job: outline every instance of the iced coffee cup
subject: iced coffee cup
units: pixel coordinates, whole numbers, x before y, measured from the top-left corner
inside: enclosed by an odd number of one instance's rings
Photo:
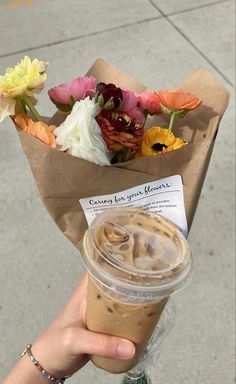
[[[114,360],[97,356],[91,356],[92,362],[98,367],[112,373],[120,373],[128,371],[136,365],[146,348],[170,295],[182,287],[186,282],[190,274],[192,263],[191,255],[187,241],[179,229],[170,221],[160,216],[135,208],[121,208],[108,210],[97,216],[85,234],[81,248],[82,257],[89,274],[86,320],[88,329],[92,331],[126,338],[134,342],[136,346],[135,356],[129,360]]]

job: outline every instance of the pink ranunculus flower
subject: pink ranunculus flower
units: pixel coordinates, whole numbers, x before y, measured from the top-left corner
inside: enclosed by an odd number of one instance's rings
[[[141,109],[147,113],[156,115],[161,113],[160,104],[160,100],[157,92],[143,92],[139,93],[136,93],[136,97],[138,98],[138,105]]]
[[[136,121],[136,123],[143,124],[145,119],[143,112],[138,106],[138,99],[133,91],[127,90],[122,90],[123,98],[123,100],[122,105],[120,109],[124,112],[128,114],[132,119]]]
[[[76,101],[82,100],[89,96],[94,96],[96,87],[96,79],[92,76],[88,77],[79,77],[75,79],[70,82],[61,84],[52,88],[48,92],[48,94],[53,103],[62,111],[70,111]]]

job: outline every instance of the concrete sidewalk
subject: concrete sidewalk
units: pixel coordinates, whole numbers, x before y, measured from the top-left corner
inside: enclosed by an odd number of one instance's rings
[[[46,91],[52,86],[72,79],[85,73],[97,57],[101,57],[128,73],[152,89],[174,87],[196,67],[203,65],[225,85],[232,95],[230,105],[223,119],[189,239],[194,257],[194,277],[189,287],[174,298],[178,311],[178,316],[175,326],[166,343],[158,363],[150,370],[154,384],[230,384],[234,383],[234,218],[234,134],[235,130],[234,111],[234,26],[235,0],[218,1],[210,0],[105,0],[25,0],[20,1],[0,0],[0,74],[8,67],[15,64],[26,54],[50,62],[48,81],[44,92],[40,95],[39,108],[42,114],[50,115],[56,110],[48,100]],[[0,342],[0,379],[10,369],[27,343],[32,341],[51,321],[66,301],[83,272],[77,251],[57,228],[41,202],[32,176],[15,131],[9,121],[4,121],[0,128]],[[69,380],[67,384],[90,383],[107,384],[120,382],[120,376],[112,376],[89,365]]]

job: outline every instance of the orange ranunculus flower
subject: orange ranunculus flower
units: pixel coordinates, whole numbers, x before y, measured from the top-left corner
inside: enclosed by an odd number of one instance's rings
[[[41,121],[34,122],[31,118],[26,115],[22,114],[18,114],[13,118],[16,126],[26,132],[37,138],[46,144],[53,148],[56,148],[56,140],[53,131],[55,127],[54,125],[48,125],[45,123]]]
[[[144,131],[143,141],[140,149],[137,153],[136,157],[145,156],[153,156],[161,154],[178,149],[187,144],[188,143],[176,137],[172,132],[165,128],[162,128],[158,126],[154,126]]]
[[[183,92],[185,91],[175,90],[161,90],[158,94],[161,106],[168,109],[169,111],[173,111],[186,110],[186,111],[193,110],[202,104],[202,100],[195,96],[189,93]]]

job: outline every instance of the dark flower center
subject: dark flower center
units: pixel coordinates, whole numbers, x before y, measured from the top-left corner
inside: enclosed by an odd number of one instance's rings
[[[115,130],[117,132],[122,132],[120,131],[126,132],[132,134],[134,134],[136,130],[135,123],[126,113],[109,111],[106,110],[102,110],[101,115],[107,119]]]
[[[111,83],[107,84],[101,82],[99,83],[98,83],[96,88],[97,92],[103,96],[103,99],[104,105],[111,100],[113,101],[115,110],[116,109],[120,106],[123,99],[123,97],[122,90]]]
[[[152,145],[152,149],[155,151],[158,151],[159,152],[163,150],[163,149],[168,147],[167,145],[159,143],[156,143]]]

